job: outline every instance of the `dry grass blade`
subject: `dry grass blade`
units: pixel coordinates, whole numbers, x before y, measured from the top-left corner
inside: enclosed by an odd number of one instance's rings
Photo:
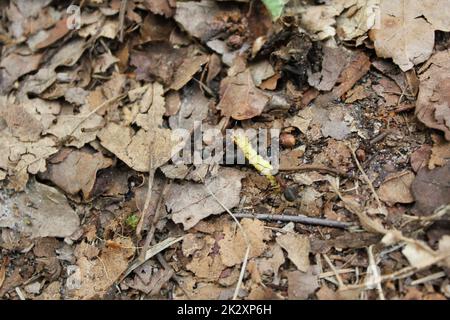
[[[373,254],[373,245],[367,248],[368,255],[369,261],[369,265],[368,270],[370,269],[374,274],[376,271],[376,276],[380,277],[379,276],[378,268],[376,264],[376,261]],[[380,282],[376,282],[376,287],[379,297],[380,300],[385,300],[385,297],[383,292],[382,287]]]
[[[325,254],[323,254],[323,256],[328,265],[332,270],[338,282],[339,290],[340,290],[346,287],[341,277],[339,272],[335,267],[328,256]]]
[[[170,237],[151,247],[146,251],[144,260],[136,260],[132,263],[124,274],[119,281],[120,283],[126,277],[134,270],[148,260],[172,245],[182,240],[184,238],[183,236],[178,238]]]

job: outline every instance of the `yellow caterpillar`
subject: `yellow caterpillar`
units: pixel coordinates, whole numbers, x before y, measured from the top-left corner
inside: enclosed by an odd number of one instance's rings
[[[278,182],[275,178],[270,172],[274,169],[270,163],[257,153],[257,151],[252,148],[249,138],[244,134],[237,132],[233,136],[233,140],[237,146],[241,149],[245,157],[249,162],[256,170],[267,178],[271,184],[275,189],[280,190],[280,186]]]

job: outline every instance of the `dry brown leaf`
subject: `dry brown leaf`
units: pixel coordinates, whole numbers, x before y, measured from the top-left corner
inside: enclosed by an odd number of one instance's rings
[[[47,286],[39,296],[34,299],[36,300],[60,300],[61,298],[61,283],[57,281],[54,281]]]
[[[10,228],[20,232],[24,235],[28,235],[32,238],[43,237],[68,237],[78,230],[80,222],[79,218],[75,211],[70,207],[65,196],[56,189],[34,181],[29,183],[24,192],[17,193],[12,196],[7,195],[5,191],[1,192],[0,195],[3,204],[0,208],[0,227],[5,228]]]
[[[209,100],[204,95],[197,84],[192,84],[194,85],[189,85],[184,88],[181,93],[181,104],[177,113],[169,118],[169,125],[171,129],[185,129],[192,133],[196,125],[200,124],[207,117],[209,108]]]
[[[96,179],[97,173],[99,170],[104,169],[112,165],[112,160],[103,156],[101,152],[94,153],[87,150],[78,150],[70,149],[67,153],[64,148],[60,150],[65,153],[64,158],[56,163],[49,163],[47,171],[41,176],[45,179],[51,180],[56,185],[66,192],[70,194],[74,195],[81,191],[84,199],[90,198]]]
[[[326,94],[320,96],[314,101],[317,105],[322,107],[326,107],[331,104],[334,99],[339,99],[346,93],[369,71],[371,66],[371,62],[369,56],[363,52],[359,51],[354,53],[350,61],[345,68],[340,74],[337,84],[332,91]]]
[[[101,298],[105,295],[107,291],[128,267],[128,261],[135,251],[133,242],[128,238],[118,238],[113,240],[120,247],[107,247],[103,249],[100,255],[97,259],[90,261],[85,257],[79,258],[73,274],[68,277],[66,285],[73,297],[77,299],[88,299]]]
[[[450,49],[436,53],[424,66],[419,74],[420,82],[420,87],[416,105],[416,117],[427,126],[431,128],[443,131],[447,140],[450,141],[450,53]]]
[[[373,90],[380,96],[385,99],[386,105],[388,107],[397,105],[399,101],[399,97],[401,96],[401,89],[396,82],[386,77],[382,77],[378,82],[378,84],[372,86]]]
[[[255,85],[259,87],[262,83],[265,80],[275,75],[275,72],[272,66],[268,60],[262,60],[257,62],[250,65],[250,71]]]
[[[316,292],[317,298],[320,300],[358,300],[360,296],[362,290],[360,289],[347,290],[343,291],[337,290],[339,291],[334,291],[328,287],[324,285]]]
[[[222,262],[222,260],[219,254],[215,248],[217,240],[210,236],[206,236],[204,239],[204,248],[195,252],[191,261],[186,266],[187,269],[191,271],[199,278],[209,281],[217,281],[226,267]]]
[[[138,69],[135,70],[137,80],[158,81],[165,85],[169,85],[173,82],[174,75],[177,69],[183,61],[186,54],[186,48],[175,49],[169,42],[159,42],[155,43],[152,43],[147,46],[145,51],[131,51],[130,64]]]
[[[175,11],[176,1],[174,0],[145,0],[144,2],[144,6],[149,10],[155,14],[163,15],[168,18],[172,17]]]
[[[97,107],[109,100],[119,95],[125,85],[126,79],[126,75],[115,72],[111,76],[111,78],[100,86],[97,86],[94,91],[90,91],[86,99],[87,100],[87,104],[83,106],[82,111],[89,112],[93,110]],[[105,109],[101,109],[97,111],[97,114],[104,114],[106,109],[113,110],[115,105],[112,103],[104,107]]]
[[[361,43],[367,37],[366,34],[370,29],[377,26],[379,15],[379,4],[380,0],[357,0],[356,3],[337,18],[336,28],[336,32],[340,39],[347,41],[355,39],[357,45]]]
[[[182,252],[185,257],[188,257],[193,254],[197,251],[201,249],[205,246],[205,240],[199,237],[195,234],[189,233],[183,238],[182,247]]]
[[[431,149],[431,155],[429,160],[428,167],[431,170],[439,166],[443,166],[447,163],[446,162],[450,160],[450,143],[449,141],[445,141],[441,136],[434,134],[432,134],[433,146]]]
[[[20,191],[24,189],[28,180],[28,174],[36,174],[39,172],[44,172],[46,169],[46,162],[45,160],[58,151],[55,141],[51,138],[45,137],[35,142],[21,142],[10,134],[5,128],[0,136],[0,144],[1,150],[7,151],[0,153],[0,169],[4,170],[6,173],[2,178],[8,177],[8,187],[18,191]]]
[[[288,294],[289,300],[305,300],[319,288],[319,285],[317,273],[317,269],[311,266],[306,273],[299,271],[292,271],[287,273],[288,281]]]
[[[403,248],[402,252],[408,260],[411,266],[419,269],[425,267],[430,266],[436,258],[436,254],[431,250],[424,250],[423,246],[427,247],[426,243],[422,243],[421,242],[422,246],[414,243],[409,243]]]
[[[168,41],[170,38],[170,36],[175,27],[173,21],[166,19],[158,15],[150,14],[145,17],[144,21],[140,29],[140,43],[146,43],[152,41]],[[124,50],[128,50],[128,46],[124,46]],[[126,66],[126,60],[123,66]]]
[[[450,161],[445,166],[436,168],[434,170],[430,170],[426,167],[421,168],[417,174],[415,179],[411,187],[412,193],[415,200],[415,204],[412,210],[414,214],[428,216],[433,214],[435,209],[442,205],[450,204],[450,186],[448,182],[450,179]]]
[[[7,128],[9,129],[12,135],[22,141],[27,142],[38,141],[43,130],[44,129],[42,123],[25,109],[24,106],[15,104],[9,105],[3,102],[0,106],[0,117],[3,118],[6,123]]]
[[[231,8],[232,9],[222,9],[216,2],[208,0],[203,0],[200,2],[189,1],[177,2],[176,7],[176,12],[174,18],[189,34],[205,42],[219,33],[225,30],[226,24],[222,17],[226,15],[240,15],[239,10]]]
[[[339,47],[325,46],[323,50],[322,70],[319,72],[313,73],[308,76],[308,83],[312,86],[319,90],[324,91],[331,91],[338,80],[339,76],[346,66],[351,56],[350,52],[346,49]]]
[[[333,89],[332,93],[333,93],[335,97],[340,97],[349,91],[355,84],[359,80],[367,73],[370,69],[371,64],[369,56],[363,52],[359,51],[354,54],[350,62],[342,72],[338,80],[339,85]]]
[[[290,233],[282,234],[277,236],[276,241],[288,254],[288,258],[293,262],[297,269],[303,272],[307,272],[310,266],[309,258],[310,246],[309,238],[303,235],[294,234],[289,232]]]
[[[261,114],[264,108],[269,101],[269,97],[257,88],[254,83],[250,70],[239,68],[236,71],[233,67],[229,69],[228,77],[223,79],[220,86],[220,92],[221,98],[220,102],[217,106],[217,109],[221,110],[222,115],[229,116],[237,120],[241,120],[250,119]]]
[[[359,85],[349,91],[346,96],[347,97],[345,101],[347,103],[354,103],[354,102],[366,99],[369,95],[367,88],[361,85]]]
[[[380,0],[380,26],[370,31],[370,35],[374,43],[377,55],[384,58],[393,58],[394,62],[404,71],[411,69],[416,65],[426,61],[431,55],[433,50],[436,30],[446,31],[450,31],[450,15],[448,10],[442,10],[442,6],[446,7],[450,6],[450,0],[432,0],[416,1],[412,2],[408,0]]]
[[[170,88],[174,90],[178,90],[188,83],[192,78],[200,69],[204,65],[208,62],[209,58],[208,56],[203,54],[194,56],[190,54],[188,54],[181,63],[175,71],[173,75],[173,80],[171,84],[170,83]]]
[[[15,54],[17,53],[12,53],[7,56],[2,58],[0,64],[0,93],[5,94],[11,89],[13,84],[19,77],[37,69],[40,63],[42,58],[42,54],[25,55]]]
[[[172,141],[172,137],[171,130],[162,127],[165,110],[162,84],[154,83],[152,85],[146,86],[141,100],[135,105],[137,106],[136,115],[125,121],[124,125],[117,124],[113,122],[108,122],[110,123],[97,134],[101,144],[129,166],[135,170],[145,172],[149,171],[150,162],[153,169],[157,168],[168,161],[172,157],[173,148],[177,141]],[[130,122],[134,122],[141,127],[137,132],[130,126]]]
[[[281,265],[284,264],[285,260],[284,254],[280,246],[276,243],[270,245],[268,250],[270,253],[271,257],[267,258],[261,258],[256,260],[259,273],[262,275],[274,276],[275,278],[278,276],[278,272]]]
[[[357,0],[341,0],[328,3],[324,5],[312,5],[304,7],[293,7],[294,12],[300,10],[301,12],[301,27],[305,29],[311,36],[315,40],[323,40],[332,37],[336,35],[336,30],[334,26],[336,23],[336,17],[340,15],[345,9],[355,4]]]
[[[429,161],[429,159],[431,155],[431,147],[432,146],[424,144],[426,145],[423,145],[418,149],[414,151],[411,155],[410,161],[413,171],[417,173],[421,168],[426,167]]]
[[[68,139],[65,145],[80,148],[86,144],[95,140],[98,132],[104,125],[104,119],[100,116],[96,114],[91,115],[85,120],[86,113],[82,113],[77,115],[59,115],[53,125],[44,132],[55,136],[61,140]]]
[[[241,230],[234,227],[236,226],[227,225],[224,229],[224,239],[219,240],[218,243],[220,247],[220,254],[222,261],[228,268],[238,264],[242,263],[246,253],[247,245],[245,238]],[[249,259],[260,256],[265,251],[266,247],[264,241],[269,239],[269,235],[267,231],[264,227],[264,223],[258,220],[242,219],[241,224],[247,236],[250,243],[250,252],[248,257]]]
[[[42,30],[37,33],[28,39],[27,43],[31,50],[36,51],[47,47],[51,45],[66,35],[70,31],[68,27],[67,18],[65,18],[58,21],[51,29],[47,30]]]
[[[188,182],[183,183],[174,183],[170,189],[166,197],[166,205],[168,210],[172,212],[172,220],[176,223],[182,223],[185,230],[189,229],[196,225],[199,221],[211,215],[219,214],[225,211],[223,207],[212,197],[202,184]],[[229,209],[231,209],[239,204],[241,187],[241,180],[244,176],[239,170],[227,168],[223,168],[219,170],[217,177],[205,179],[205,183],[208,187],[223,204]]]
[[[379,198],[383,201],[392,206],[396,203],[411,203],[415,201],[411,192],[411,186],[414,180],[415,176],[413,172],[409,171],[402,171],[404,172],[395,173],[387,177],[381,185],[378,191]]]

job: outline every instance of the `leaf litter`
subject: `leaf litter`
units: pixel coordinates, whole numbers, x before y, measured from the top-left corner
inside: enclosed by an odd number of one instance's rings
[[[71,29],[63,3],[49,0],[30,2],[11,0],[2,5],[0,85],[0,298],[6,299],[337,299],[448,299],[448,270],[450,266],[449,221],[450,62],[448,1],[428,0],[409,4],[405,0],[263,1],[83,1],[80,28]],[[274,174],[272,163],[247,139],[235,134],[230,143],[246,157],[246,163],[216,164],[211,159],[227,156],[228,149],[214,153],[226,140],[214,141],[214,133],[201,138],[206,163],[178,163],[172,158],[205,127],[223,133],[230,129],[277,129],[280,133],[280,170]],[[367,270],[376,265],[381,273],[374,285]],[[174,133],[182,130],[188,134],[182,137]]]

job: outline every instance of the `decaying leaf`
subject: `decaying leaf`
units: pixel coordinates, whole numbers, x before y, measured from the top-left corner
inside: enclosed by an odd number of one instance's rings
[[[200,221],[208,216],[221,213],[225,211],[221,205],[212,197],[202,184],[188,182],[186,183],[177,183],[173,184],[166,198],[166,206],[168,210],[172,212],[172,220],[176,223],[182,223],[185,230],[190,229]],[[209,178],[205,180],[205,184],[229,210],[238,205],[240,199],[241,181],[243,174],[238,170],[226,168],[222,168],[216,177]]]
[[[292,271],[288,273],[288,296],[290,300],[305,300],[319,288],[318,278],[317,273],[317,268],[310,266],[307,272],[296,271]]]
[[[144,3],[145,7],[149,9],[152,12],[156,14],[163,15],[166,17],[170,17],[173,16],[175,9],[175,5],[176,1],[174,0],[145,0]]]
[[[450,186],[447,181],[450,181],[450,161],[445,166],[436,168],[434,170],[430,170],[426,167],[421,168],[417,174],[412,184],[411,188],[415,203],[413,210],[415,214],[428,216],[433,214],[435,209],[442,205],[450,203]]]
[[[155,83],[147,87],[137,110],[136,115],[131,121],[134,121],[142,128],[136,131],[129,126],[127,126],[111,122],[98,133],[101,144],[129,166],[135,170],[145,172],[149,170],[150,162],[153,169],[157,168],[169,160],[172,155],[172,149],[177,141],[172,141],[171,130],[162,127],[163,117],[165,110],[162,85]]]
[[[411,192],[411,184],[413,183],[415,176],[411,171],[405,171],[398,173],[394,174],[387,177],[380,187],[378,191],[379,198],[383,201],[390,205],[397,203],[412,203],[414,200],[413,196]]]
[[[24,192],[15,194],[12,196],[7,195],[5,190],[0,193],[1,200],[0,213],[0,227],[13,229],[33,238],[42,237],[68,237],[78,230],[80,222],[79,217],[69,205],[65,196],[56,189],[37,182],[31,181],[28,185]]]
[[[450,53],[450,49],[436,53],[426,64],[419,75],[420,81],[420,86],[416,106],[416,117],[428,127],[443,131],[447,140],[450,141]]]
[[[440,135],[432,134],[432,138],[434,143],[431,149],[431,156],[428,152],[429,159],[428,168],[431,170],[439,166],[442,166],[446,164],[446,162],[450,160],[450,142],[445,140]]]
[[[442,10],[441,6],[450,6],[450,1],[446,0],[428,0],[411,2],[407,0],[380,0],[380,26],[370,31],[370,36],[374,42],[375,48],[379,57],[392,58],[397,65],[404,71],[410,70],[413,66],[424,62],[431,56],[434,46],[436,30],[446,31],[450,31],[450,15],[448,10]]]
[[[284,254],[280,246],[276,242],[275,244],[270,245],[268,250],[269,250],[271,257],[267,258],[263,258],[257,259],[257,267],[261,275],[273,275],[277,277],[279,270],[280,266],[285,263],[285,259]]]
[[[324,57],[322,63],[322,68],[321,72],[314,73],[309,75],[308,79],[308,83],[312,86],[319,90],[324,91],[328,91],[332,90],[338,79],[341,73],[344,69],[348,62],[350,58],[350,54],[348,50],[337,47],[325,46],[323,50]]]
[[[291,11],[299,11],[301,15],[301,25],[315,40],[323,40],[337,35],[343,40],[349,41],[355,39],[360,43],[365,33],[376,25],[379,11],[379,0],[336,0],[332,1],[327,1],[322,5],[296,6],[294,1]]]
[[[4,94],[11,89],[11,87],[16,80],[21,76],[37,69],[40,63],[42,58],[42,54],[26,55],[21,55],[14,53],[12,53],[5,57],[4,57],[0,63],[0,93]]]
[[[242,68],[234,66],[237,68],[229,68],[233,72],[229,72],[228,76],[222,80],[220,88],[221,100],[217,107],[223,115],[230,116],[237,120],[243,120],[252,118],[261,114],[265,106],[270,98],[255,86],[251,72],[248,68]]]
[[[220,255],[223,263],[229,267],[242,263],[247,248],[247,244],[241,231],[233,226],[226,226],[224,230],[225,236],[218,243],[220,247]],[[260,220],[243,219],[241,223],[250,243],[250,252],[248,258],[250,259],[261,255],[265,251],[266,247],[264,240],[268,240],[268,234],[264,227],[264,225]]]
[[[207,235],[204,239],[205,244],[203,248],[195,253],[191,261],[186,266],[186,268],[194,273],[198,277],[205,280],[212,281],[219,279],[222,272],[226,267],[222,262],[222,260],[218,252],[214,252],[214,248],[216,241],[215,239]]]
[[[195,128],[195,125],[199,125],[206,117],[208,113],[209,100],[207,99],[197,85],[187,85],[182,91],[180,104],[178,112],[169,118],[169,124],[172,130],[180,128],[188,130],[192,133]]]
[[[303,272],[307,272],[310,266],[309,257],[310,248],[310,244],[309,240],[306,236],[290,233],[282,234],[276,237],[276,241],[288,254],[288,258],[293,262],[297,269]]]
[[[67,279],[66,286],[74,298],[81,299],[88,299],[101,298],[105,295],[107,291],[128,267],[128,261],[135,251],[133,243],[129,238],[118,238],[113,240],[120,247],[107,247],[103,249],[99,257],[91,262],[85,257],[78,258],[77,265],[72,267],[73,273]]]
[[[2,178],[9,177],[9,187],[19,191],[23,190],[28,180],[28,174],[37,174],[37,173],[46,171],[46,162],[45,160],[58,151],[55,141],[49,137],[45,137],[35,142],[21,142],[4,129],[0,138],[0,144],[1,150],[6,150],[0,154],[0,169],[4,170],[8,173]]]
[[[42,176],[43,178],[51,180],[56,185],[66,192],[73,195],[81,191],[85,199],[89,198],[95,183],[97,172],[112,165],[112,160],[103,156],[100,152],[94,153],[87,150],[62,149],[59,153],[64,153],[64,159],[59,159],[56,163],[51,161],[46,172]]]
[[[232,9],[222,9],[217,2],[208,0],[203,0],[200,2],[189,1],[183,2],[177,2],[176,7],[176,12],[174,18],[189,34],[200,39],[205,42],[225,29],[227,24],[220,18],[228,14],[240,15],[239,10],[231,8]]]

